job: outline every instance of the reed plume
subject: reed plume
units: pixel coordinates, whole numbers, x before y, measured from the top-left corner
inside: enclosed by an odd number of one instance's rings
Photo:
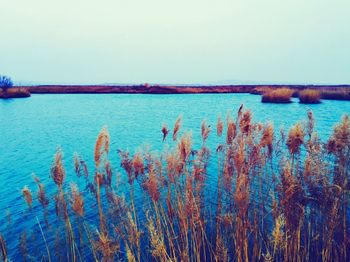
[[[139,175],[143,175],[145,171],[144,160],[141,154],[142,153],[136,153],[133,158],[132,162],[133,170],[134,168],[135,177],[136,179]]]
[[[288,136],[287,145],[291,154],[296,154],[300,153],[300,148],[301,146],[304,142],[304,131],[300,123],[298,123],[290,129]]]
[[[271,156],[273,148],[273,147],[274,129],[272,125],[272,124],[269,123],[264,127],[262,135],[260,142],[260,146],[263,147],[267,147],[268,149],[268,155]]]
[[[100,132],[97,138],[95,146],[94,157],[96,167],[98,167],[102,159],[101,159],[104,155],[108,155],[109,151],[110,139],[109,133],[107,129],[108,128],[103,128]]]
[[[84,200],[81,193],[80,193],[78,188],[76,184],[72,183],[71,186],[71,205],[74,212],[78,217],[82,217],[84,214]]]
[[[348,151],[350,146],[350,120],[348,115],[345,115],[340,123],[334,127],[334,130],[332,135],[328,141],[327,146],[329,152],[334,154],[338,156],[345,155],[346,155],[346,151]]]
[[[251,131],[251,121],[252,115],[251,117],[251,113],[248,109],[248,111],[244,111],[244,112],[241,118],[240,117],[239,125],[242,133],[246,135],[249,135]]]
[[[227,119],[227,129],[226,144],[228,145],[232,144],[234,139],[235,139],[236,135],[236,126],[234,122],[231,117],[228,116]]]
[[[22,188],[22,193],[25,199],[25,200],[29,207],[30,208],[32,207],[33,197],[32,199],[32,194],[30,190],[27,186],[24,186],[23,190]]]
[[[87,179],[89,175],[88,169],[86,164],[84,160],[79,155],[75,153],[74,156],[74,165],[75,171],[78,177],[85,177],[85,179]]]
[[[51,176],[55,183],[59,188],[62,188],[63,182],[66,174],[62,162],[62,153],[60,149],[58,149],[54,157],[54,161],[51,167]]]
[[[150,167],[152,168],[149,171],[149,176],[147,180],[145,181],[144,185],[150,196],[153,201],[158,201],[160,196],[160,194],[158,182],[158,178],[155,172],[154,167]]]
[[[201,125],[201,134],[203,142],[204,143],[207,139],[209,135],[210,131],[210,125],[208,126],[204,120]]]
[[[223,128],[223,124],[224,126],[222,119],[221,121],[221,117],[219,115],[217,122],[216,129],[217,127],[217,136],[221,137],[222,136]]]
[[[44,184],[41,183],[39,178],[34,175],[33,176],[34,180],[36,183],[38,187],[37,196],[39,202],[45,209],[49,204],[49,199],[46,195]]]
[[[164,124],[161,131],[162,131],[163,135],[163,140],[162,141],[164,142],[169,132],[169,130],[165,124]]]
[[[182,136],[178,144],[178,149],[180,157],[182,164],[185,164],[189,158],[191,153],[191,146],[192,144],[191,139],[191,135],[192,134],[188,133]]]
[[[126,172],[128,176],[128,180],[129,184],[133,184],[135,177],[133,173],[133,162],[130,156],[129,152],[125,151],[125,152],[120,150],[119,153],[119,154],[121,158],[121,167],[123,167]]]
[[[183,117],[179,116],[176,121],[174,126],[173,135],[173,141],[176,141],[177,139],[177,135],[179,130],[181,126],[182,118]]]

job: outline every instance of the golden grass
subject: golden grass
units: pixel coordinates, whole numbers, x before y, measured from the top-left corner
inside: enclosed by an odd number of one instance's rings
[[[293,126],[287,136],[275,134],[272,124],[253,123],[252,113],[241,107],[235,119],[228,114],[225,128],[220,118],[217,123],[217,137],[220,141],[216,151],[211,153],[205,144],[211,133],[208,123],[202,121],[201,130],[202,142],[199,148],[195,148],[190,133],[179,134],[180,120],[175,123],[175,142],[171,141],[164,153],[156,154],[145,149],[134,154],[124,151],[119,151],[123,172],[120,179],[108,159],[110,139],[107,129],[103,129],[97,139],[95,150],[95,175],[91,182],[84,169],[85,162],[79,157],[74,157],[74,169],[78,179],[83,179],[87,188],[80,191],[77,185],[72,185],[70,191],[66,190],[66,177],[60,150],[55,156],[51,170],[52,181],[57,185],[57,194],[48,197],[40,180],[35,178],[38,189],[37,199],[33,199],[30,189],[26,187],[22,190],[25,200],[29,205],[28,214],[37,217],[35,206],[40,205],[48,212],[53,212],[49,199],[55,199],[56,216],[52,215],[48,224],[65,227],[56,235],[61,245],[57,253],[54,244],[46,241],[45,235],[49,234],[38,222],[45,245],[41,253],[35,251],[41,238],[29,242],[26,231],[19,237],[19,250],[25,259],[30,257],[39,260],[50,258],[50,254],[55,254],[55,259],[77,261],[84,257],[99,261],[127,260],[132,261],[295,261],[347,261],[349,257],[350,240],[349,214],[350,210],[349,156],[350,148],[350,120],[346,115],[335,128],[328,141],[324,143],[319,140],[315,131],[312,111],[308,113],[306,121]],[[5,239],[0,235],[0,251],[3,259],[9,259]],[[208,167],[213,154],[217,159],[217,174],[213,174]],[[212,179],[217,186],[213,187]]]
[[[291,102],[291,98],[294,92],[292,89],[286,88],[276,88],[278,89],[268,90],[262,94],[262,102],[265,103],[289,103]]]
[[[298,94],[299,99],[300,103],[305,103],[309,104],[320,103],[321,95],[320,91],[313,89],[307,89],[300,91]]]

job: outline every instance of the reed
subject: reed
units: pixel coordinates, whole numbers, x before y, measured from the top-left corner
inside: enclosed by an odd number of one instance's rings
[[[8,260],[7,251],[7,246],[5,240],[1,234],[0,235],[0,245],[1,255],[1,259],[5,262],[9,261]]]
[[[177,140],[177,136],[178,132],[181,127],[182,118],[183,117],[179,116],[176,121],[174,126],[173,133],[173,141],[176,141]]]
[[[22,188],[22,193],[25,199],[25,200],[29,207],[30,208],[32,207],[33,197],[32,199],[32,194],[30,190],[27,186],[24,186],[23,190]]]
[[[350,249],[350,229],[349,225],[350,199],[349,169],[350,165],[350,121],[348,116],[344,116],[327,141],[322,143],[314,129],[315,120],[311,111],[307,113],[306,121],[295,124],[289,131],[287,136],[276,131],[271,123],[263,124],[254,122],[252,113],[241,106],[235,117],[229,113],[226,122],[226,130],[220,117],[216,124],[219,144],[213,154],[217,161],[217,174],[213,174],[211,163],[212,155],[206,144],[211,134],[209,125],[204,120],[201,125],[201,142],[197,148],[189,131],[177,138],[180,125],[180,118],[176,121],[173,135],[174,141],[165,141],[165,151],[158,153],[152,152],[145,148],[134,153],[119,150],[120,174],[116,174],[108,157],[110,150],[110,138],[107,128],[102,129],[96,140],[94,159],[95,163],[95,178],[88,177],[87,165],[77,154],[74,160],[74,170],[78,179],[82,179],[87,188],[79,190],[76,184],[71,184],[69,191],[65,182],[68,176],[63,164],[63,155],[60,150],[56,153],[51,169],[52,183],[57,185],[58,193],[52,195],[47,193],[39,179],[34,178],[38,188],[37,198],[33,199],[30,190],[25,186],[22,192],[26,203],[33,208],[27,213],[35,218],[36,206],[40,205],[51,214],[54,202],[59,211],[55,216],[48,216],[50,225],[66,228],[58,233],[59,255],[62,260],[75,261],[86,258],[97,261],[127,260],[132,261],[284,261],[348,261]],[[50,232],[48,228],[42,227],[37,219],[45,244],[42,254],[34,251],[40,238],[30,242],[26,232],[20,238],[20,250],[26,258],[44,259],[55,253],[53,243],[47,242],[45,237]],[[3,259],[9,258],[4,238],[0,237],[1,254]]]
[[[268,90],[262,94],[262,100],[260,100],[264,103],[289,103],[291,102],[291,98],[294,92],[292,89],[286,88],[279,88],[272,90]]]
[[[322,90],[321,93],[321,97],[322,99],[335,100],[350,100],[350,93],[349,89],[341,89],[339,90]]]
[[[307,89],[300,91],[298,94],[299,99],[300,103],[311,104],[313,104],[320,103],[321,95],[320,91],[313,89]]]

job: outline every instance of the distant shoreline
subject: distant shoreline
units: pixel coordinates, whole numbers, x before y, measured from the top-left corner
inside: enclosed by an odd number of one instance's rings
[[[25,88],[29,90],[31,94],[106,94],[110,93],[121,94],[189,94],[212,93],[245,93],[260,94],[265,89],[274,89],[284,87],[290,88],[296,91],[298,91],[309,88],[312,89],[317,89],[321,91],[327,90],[328,91],[338,91],[343,90],[350,91],[350,85],[214,85],[192,86],[191,85],[185,86],[180,86],[172,85],[174,86],[162,85],[148,85],[143,85],[45,85],[25,86],[21,86],[21,88]]]

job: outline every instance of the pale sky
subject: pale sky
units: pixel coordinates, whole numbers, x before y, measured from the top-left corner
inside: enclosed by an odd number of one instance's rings
[[[191,0],[80,0],[56,0],[0,0],[0,74],[10,75],[16,83],[61,83],[65,84],[114,83],[218,83],[281,83],[350,84],[350,0]]]

